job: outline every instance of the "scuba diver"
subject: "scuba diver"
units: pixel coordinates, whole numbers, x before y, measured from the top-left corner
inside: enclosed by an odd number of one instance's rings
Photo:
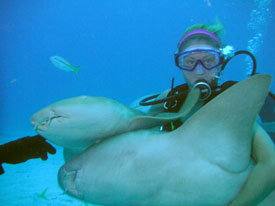
[[[198,28],[197,30],[190,32],[182,38],[178,44],[178,51],[175,55],[175,65],[183,72],[183,76],[186,82],[187,83],[174,87],[174,77],[172,80],[172,85],[171,89],[165,91],[161,94],[154,95],[143,99],[140,103],[141,106],[146,106],[153,105],[153,107],[147,112],[154,115],[161,112],[178,112],[182,106],[190,90],[196,87],[200,88],[201,92],[200,100],[203,105],[207,103],[216,96],[235,84],[238,81],[228,81],[219,86],[217,81],[221,78],[221,73],[232,58],[238,55],[243,54],[248,55],[253,62],[253,68],[250,76],[256,74],[256,58],[249,52],[244,50],[242,51],[238,51],[233,54],[233,46],[228,46],[221,48],[221,42],[216,36],[209,32]],[[274,107],[275,103],[275,96],[270,91],[268,97],[267,97],[264,105],[259,115],[263,122],[275,122],[275,117]],[[216,40],[213,47],[211,47],[204,45],[195,45],[191,43],[196,41],[196,39],[202,41],[207,41],[206,37],[202,35],[207,35]],[[182,123],[179,119],[161,127],[161,130],[167,131],[171,131],[179,127]],[[188,47],[187,42],[183,43],[188,38],[189,45]],[[274,133],[270,132],[273,137]],[[201,33],[201,37],[197,36]],[[162,106],[158,104],[163,103]],[[274,142],[275,140],[275,136],[273,140]],[[149,101],[153,99],[156,100]]]
[[[222,72],[228,62],[235,56],[242,54],[248,55],[252,60],[254,65],[251,75],[256,74],[256,61],[253,55],[247,51],[240,51],[233,53],[233,47],[229,46],[223,47],[221,40],[221,36],[223,29],[223,25],[218,21],[216,25],[200,24],[196,24],[188,28],[183,35],[178,44],[178,49],[175,55],[175,64],[181,70],[186,83],[178,86],[174,88],[174,84],[173,79],[171,89],[166,90],[160,94],[154,95],[143,99],[140,103],[141,107],[151,105],[148,114],[154,115],[165,112],[178,112],[183,104],[189,91],[193,88],[198,87],[201,92],[200,99],[190,113],[192,114],[212,99],[236,83],[235,81],[230,81],[226,82],[221,85],[218,84]],[[255,121],[253,132],[253,138],[251,157],[255,162],[255,166],[243,187],[239,193],[229,205],[255,205],[260,202],[274,190],[275,186],[275,178],[274,174],[275,168],[275,147],[268,133]],[[268,121],[268,119],[274,122],[274,95],[270,93],[263,108],[268,104],[269,111],[261,112],[263,121]],[[183,123],[180,119],[161,126],[160,130],[165,132],[175,130]]]

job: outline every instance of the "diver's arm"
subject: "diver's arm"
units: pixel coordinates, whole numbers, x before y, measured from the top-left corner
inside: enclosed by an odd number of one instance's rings
[[[152,105],[148,112],[146,112],[150,115],[154,115],[153,116],[163,112],[163,107],[164,103],[159,103],[161,104]],[[167,96],[170,91],[170,89],[168,89],[164,91],[154,100],[159,100],[164,98],[167,97]]]
[[[266,197],[275,189],[275,148],[273,143],[269,136],[263,128],[257,123],[255,123],[254,130],[254,139],[252,147],[252,158],[257,162],[246,182],[240,192],[236,197],[229,205],[232,206],[238,205],[239,206],[256,205],[262,201]]]
[[[43,160],[47,160],[47,153],[54,154],[56,153],[56,149],[50,144],[41,136],[40,135],[36,135],[31,137],[29,136],[18,139],[7,143],[2,145],[0,145],[0,175],[4,173],[4,169],[2,167],[2,163],[16,164],[27,161],[27,160],[36,158],[40,158]]]

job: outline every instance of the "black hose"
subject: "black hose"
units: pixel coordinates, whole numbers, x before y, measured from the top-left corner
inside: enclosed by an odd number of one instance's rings
[[[225,67],[232,58],[238,55],[243,54],[247,54],[252,59],[253,63],[253,68],[251,73],[250,76],[254,76],[252,75],[256,74],[256,70],[257,64],[256,59],[253,54],[245,50],[240,50],[242,51],[238,51],[234,53],[234,56],[227,59],[226,59],[221,68],[221,71],[223,71]]]

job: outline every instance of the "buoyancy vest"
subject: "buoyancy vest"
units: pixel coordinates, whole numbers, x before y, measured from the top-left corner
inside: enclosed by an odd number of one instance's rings
[[[187,92],[186,95],[183,95],[178,98],[175,100],[171,100],[166,102],[164,109],[164,112],[178,112],[182,106],[187,96]],[[203,104],[204,105],[208,103],[211,100],[224,91],[238,82],[236,81],[228,81],[219,86],[212,88],[212,92],[209,98],[204,101]],[[182,124],[181,120],[176,120],[162,126],[161,129],[163,131],[172,131],[176,129],[182,125]],[[168,93],[167,97],[180,93],[185,93],[182,91],[188,91],[188,85],[185,83],[174,88]]]

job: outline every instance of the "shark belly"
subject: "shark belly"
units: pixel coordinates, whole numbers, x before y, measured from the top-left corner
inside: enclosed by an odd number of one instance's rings
[[[93,203],[107,205],[191,205],[189,204],[197,205],[201,204],[208,205],[224,205],[233,199],[240,189],[247,178],[253,166],[252,161],[241,172],[233,173],[212,162],[201,154],[193,150],[187,145],[178,144],[177,141],[170,141],[174,137],[154,131],[142,130],[120,135],[105,141],[105,143],[96,145],[89,148],[84,152],[65,164],[59,171],[59,182],[66,192],[76,197]]]

